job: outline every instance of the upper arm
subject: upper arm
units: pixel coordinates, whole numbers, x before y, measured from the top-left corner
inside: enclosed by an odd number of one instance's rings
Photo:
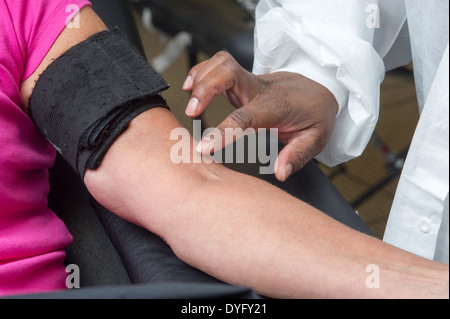
[[[77,27],[71,28],[67,27],[63,30],[46,55],[38,67],[31,76],[21,83],[20,90],[23,108],[28,114],[29,100],[35,84],[39,77],[52,62],[73,46],[85,40],[92,35],[107,29],[107,28],[91,7],[86,6],[78,13],[79,17],[79,28]]]

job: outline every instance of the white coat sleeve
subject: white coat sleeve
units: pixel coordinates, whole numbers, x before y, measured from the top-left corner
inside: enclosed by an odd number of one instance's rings
[[[406,15],[403,1],[375,0],[260,0],[256,13],[254,74],[261,74],[282,71],[299,73],[323,85],[333,93],[339,105],[335,129],[327,145],[317,159],[326,165],[334,166],[361,155],[372,135],[378,119],[380,95],[380,85],[384,78],[385,70],[383,59],[395,45],[398,35],[404,28]],[[397,64],[408,60],[397,58]]]

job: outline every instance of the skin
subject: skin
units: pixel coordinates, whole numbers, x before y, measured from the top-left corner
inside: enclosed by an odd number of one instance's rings
[[[183,86],[184,90],[193,92],[191,98],[186,109],[186,114],[194,118],[200,115],[215,96],[222,93],[236,109],[223,122],[218,125],[217,129],[223,136],[222,140],[215,139],[213,144],[215,151],[226,145],[225,140],[225,128],[239,129],[277,128],[280,141],[286,146],[282,149],[277,158],[275,175],[280,181],[284,181],[292,174],[300,169],[323,150],[329,139],[334,128],[338,105],[333,95],[323,86],[299,74],[284,72],[278,72],[257,76],[245,70],[226,52],[219,52],[210,59],[197,65],[191,69]],[[208,153],[210,148],[210,143],[207,136],[200,143],[202,147],[201,152]]]
[[[169,111],[155,107],[132,120],[128,129],[119,137],[108,151],[99,169],[95,171],[87,170],[84,180],[91,194],[104,206],[118,215],[147,229],[162,237],[182,260],[228,283],[252,288],[263,295],[278,298],[412,298],[448,298],[448,266],[430,261],[401,250],[342,225],[307,204],[292,197],[274,186],[255,178],[232,171],[218,164],[202,162],[196,164],[174,163],[170,160],[170,149],[177,142],[170,140],[170,131],[182,126]],[[43,62],[42,71],[50,61],[74,44],[74,36],[80,41],[105,27],[89,7],[81,11],[81,29],[66,29],[58,39]],[[374,263],[380,268],[381,284],[379,289],[368,289],[365,283],[367,278],[366,267]],[[24,101],[28,100],[35,79],[40,75],[38,70],[22,87]],[[193,152],[192,156],[200,159],[201,154]]]

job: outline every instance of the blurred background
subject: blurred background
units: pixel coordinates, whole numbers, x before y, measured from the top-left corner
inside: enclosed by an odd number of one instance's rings
[[[184,112],[190,95],[181,89],[190,67],[210,57],[219,50],[227,50],[245,67],[251,71],[253,44],[253,14],[257,0],[132,0],[133,12],[141,37],[147,58],[172,86],[163,94],[174,114],[185,127],[192,132],[192,120]],[[359,214],[376,236],[382,238],[405,156],[418,120],[418,111],[412,69],[411,65],[388,72],[381,88],[381,100],[380,119],[372,140],[361,157],[336,167],[331,168],[318,164],[343,196]],[[220,123],[233,109],[222,96],[217,96],[201,118],[205,128],[213,127]]]

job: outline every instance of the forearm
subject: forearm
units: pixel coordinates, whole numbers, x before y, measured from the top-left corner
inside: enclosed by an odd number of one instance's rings
[[[87,171],[85,178],[86,185],[99,202],[117,214],[146,228],[164,238],[178,256],[188,263],[220,279],[233,284],[252,287],[261,294],[276,297],[373,297],[379,295],[395,297],[409,297],[432,292],[437,293],[446,276],[448,290],[448,267],[419,258],[352,230],[336,222],[320,212],[263,181],[231,171],[217,164],[173,164],[170,159],[170,149],[175,142],[169,139],[171,129],[181,126],[167,110],[153,109],[143,114],[132,121],[128,130],[114,143],[97,171]],[[366,284],[366,266],[374,264],[380,267],[382,283],[379,289],[367,289]],[[426,279],[422,273],[433,274]]]

